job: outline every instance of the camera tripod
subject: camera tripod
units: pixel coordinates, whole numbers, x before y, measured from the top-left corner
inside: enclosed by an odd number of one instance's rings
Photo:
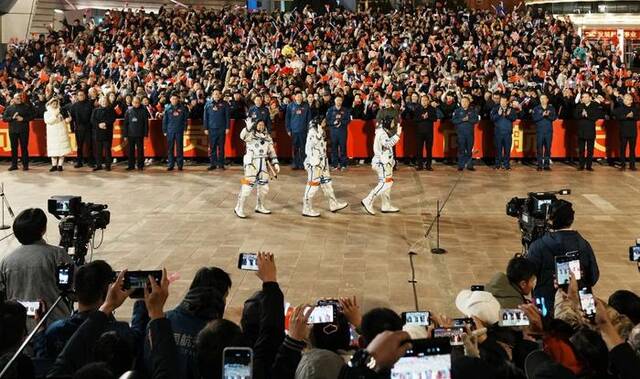
[[[0,196],[2,205],[0,230],[6,230],[11,228],[11,226],[5,224],[5,206],[11,218],[15,218],[14,213],[6,197],[4,190],[4,183],[0,183]]]

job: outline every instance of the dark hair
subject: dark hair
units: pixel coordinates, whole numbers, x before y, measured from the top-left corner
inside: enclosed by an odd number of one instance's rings
[[[350,327],[346,318],[342,312],[338,312],[333,323],[328,323],[314,324],[311,330],[310,336],[314,347],[316,348],[328,350],[335,352],[339,350],[348,350],[350,343]]]
[[[130,343],[120,335],[114,331],[110,331],[102,334],[96,341],[94,355],[96,361],[101,362],[105,362],[114,374],[118,377],[124,373],[132,369],[133,365],[133,361],[134,351]]]
[[[233,322],[225,319],[218,319],[210,322],[199,332],[196,341],[197,361],[200,372],[200,376],[204,378],[216,378],[221,376],[223,355],[224,348],[229,347],[242,347],[249,346],[241,331],[239,326]]]
[[[3,352],[18,345],[21,341],[26,331],[26,327],[27,311],[25,307],[16,301],[9,300],[0,303],[0,352]]]
[[[632,321],[634,325],[640,323],[640,297],[631,291],[625,290],[618,290],[611,295],[608,300],[608,305],[615,309],[617,312],[626,316]]]
[[[580,361],[587,370],[587,374],[599,374],[605,377],[607,376],[608,364],[608,350],[606,345],[599,333],[585,327],[578,330],[570,339],[575,352]]]
[[[550,217],[552,221],[552,228],[557,230],[570,227],[574,221],[574,217],[575,213],[571,203],[565,200],[558,200],[552,203],[550,211]]]
[[[398,331],[402,329],[403,323],[399,315],[393,310],[386,308],[374,308],[363,315],[360,330],[361,328],[361,335],[364,340],[365,347],[379,334],[385,331]]]
[[[24,245],[30,245],[42,239],[42,237],[46,231],[47,219],[46,215],[42,209],[38,208],[30,208],[20,212],[13,222],[13,232],[20,243]]]
[[[517,255],[510,260],[507,267],[506,274],[509,281],[513,284],[518,284],[522,281],[528,281],[532,277],[536,275],[535,267],[532,262],[525,258],[521,256]]]
[[[196,273],[189,289],[192,289],[202,287],[213,287],[219,291],[223,296],[228,292],[232,285],[231,279],[228,273],[217,267],[201,267]]]
[[[105,299],[109,284],[113,281],[113,271],[110,265],[106,262],[102,260],[96,260],[78,268],[74,276],[74,288],[79,302],[86,305],[93,304]]]
[[[102,362],[93,362],[84,366],[75,372],[72,378],[75,379],[115,379],[116,377],[113,373],[111,369],[106,363]]]

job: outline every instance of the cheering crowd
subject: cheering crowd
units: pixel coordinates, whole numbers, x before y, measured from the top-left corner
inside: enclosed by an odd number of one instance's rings
[[[106,261],[96,260],[70,270],[74,261],[61,247],[48,245],[43,239],[48,221],[43,209],[26,209],[14,219],[13,230],[21,245],[0,262],[0,370],[7,368],[3,378],[177,378],[372,379],[395,378],[456,379],[635,379],[640,371],[640,297],[628,290],[617,290],[605,301],[597,298],[597,285],[600,275],[595,252],[579,232],[573,229],[574,213],[571,203],[562,200],[551,205],[553,231],[534,241],[525,257],[518,254],[509,260],[504,271],[496,272],[488,283],[461,290],[454,299],[458,315],[441,315],[436,308],[428,311],[382,308],[361,309],[356,297],[307,299],[310,303],[287,308],[279,282],[275,255],[261,252],[250,258],[239,257],[239,269],[254,269],[262,285],[244,304],[239,325],[225,318],[226,301],[233,285],[230,275],[218,267],[199,267],[181,302],[169,311],[164,305],[173,286],[166,270],[143,278],[142,285],[136,290],[127,270],[115,271]],[[119,321],[113,313],[129,298],[134,302],[131,323]],[[25,350],[18,350],[27,333],[36,330]],[[239,360],[227,350],[248,354],[247,358]],[[421,305],[430,304],[430,299],[419,296]],[[62,289],[66,300],[55,302]],[[43,314],[53,306],[52,313],[45,320]],[[67,301],[71,297],[77,302],[75,308]]]
[[[547,97],[556,117],[563,119],[615,118],[633,124],[640,116],[634,105],[640,100],[637,93],[638,73],[632,73],[621,61],[617,41],[590,41],[580,38],[576,28],[569,20],[555,18],[533,7],[518,7],[510,12],[422,8],[385,13],[378,12],[352,13],[339,8],[316,14],[308,8],[285,13],[248,13],[239,7],[222,10],[163,8],[156,14],[138,10],[110,11],[102,20],[86,19],[65,23],[61,30],[10,46],[1,67],[0,104],[8,108],[21,107],[3,115],[9,123],[13,151],[26,147],[28,141],[23,120],[43,117],[51,98],[56,98],[62,111],[55,121],[75,132],[79,147],[77,167],[83,164],[85,150],[110,168],[113,119],[126,118],[127,110],[139,102],[149,117],[133,117],[141,124],[148,118],[163,118],[174,95],[176,108],[182,118],[201,119],[217,88],[220,99],[226,103],[226,119],[264,118],[269,124],[286,118],[286,112],[298,92],[312,116],[325,115],[338,97],[354,119],[379,119],[381,108],[390,107],[395,118],[412,119],[425,128],[414,137],[431,152],[432,132],[428,130],[434,119],[450,120],[465,96],[480,118],[491,119],[496,125],[496,151],[510,150],[509,128],[514,118],[532,119],[541,94]],[[538,169],[548,168],[544,161],[550,142],[548,113],[544,122],[538,117]],[[585,125],[586,133],[580,133],[581,156],[587,155],[579,167],[589,168],[593,148],[592,125]],[[135,125],[129,134],[130,168],[137,162],[131,157],[147,134],[146,125]],[[635,168],[636,128],[623,127],[621,142],[631,147],[631,168]],[[507,101],[505,123],[490,115],[503,96]],[[167,138],[180,158],[183,126]],[[68,151],[65,139],[52,160],[52,171],[60,170],[63,153]],[[220,143],[220,130],[227,127],[217,123],[209,137],[212,153]],[[588,112],[576,111],[588,93],[596,106]],[[629,94],[632,108],[616,117],[615,109],[623,106],[623,95]],[[498,156],[495,166],[508,169],[508,154]],[[420,114],[421,98],[426,96],[425,103],[438,111]],[[459,145],[469,146],[463,127],[458,133]],[[340,133],[336,133],[333,151],[344,145]],[[334,157],[333,167],[344,167],[344,157]],[[91,116],[94,108],[104,108],[95,119]],[[219,159],[212,157],[212,166],[220,166]],[[68,110],[85,98],[89,102]],[[28,168],[28,159],[23,156],[23,168]],[[11,168],[17,168],[17,153]],[[301,144],[294,139],[294,150]]]

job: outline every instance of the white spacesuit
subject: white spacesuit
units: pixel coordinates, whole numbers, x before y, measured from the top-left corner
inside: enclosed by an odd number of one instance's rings
[[[311,122],[307,137],[305,149],[306,157],[304,164],[308,174],[308,179],[303,198],[303,208],[302,212],[303,216],[312,217],[317,217],[321,214],[313,209],[312,200],[318,189],[320,187],[328,201],[330,212],[336,212],[347,207],[348,203],[336,199],[332,185],[332,180],[330,176],[328,159],[327,158],[324,125],[327,121],[316,119]]]
[[[377,125],[373,147],[374,152],[374,156],[372,160],[372,169],[378,173],[378,183],[376,186],[361,203],[366,211],[372,215],[376,215],[372,205],[377,197],[381,197],[381,209],[383,213],[391,213],[398,212],[399,209],[390,204],[390,191],[393,184],[393,168],[395,164],[393,148],[399,141],[402,129],[399,125],[394,134],[391,130],[391,123],[387,123],[380,121]]]
[[[246,152],[243,159],[244,171],[244,177],[241,181],[241,187],[236,206],[234,210],[235,214],[241,218],[245,218],[244,209],[244,204],[247,198],[250,194],[254,186],[257,186],[257,199],[255,213],[268,214],[272,213],[264,205],[264,201],[269,189],[269,179],[271,174],[276,175],[280,170],[279,163],[274,148],[272,139],[268,133],[264,121],[259,121],[254,125],[253,120],[247,118],[245,127],[240,134],[240,138],[246,143]],[[273,167],[268,167],[270,163]]]

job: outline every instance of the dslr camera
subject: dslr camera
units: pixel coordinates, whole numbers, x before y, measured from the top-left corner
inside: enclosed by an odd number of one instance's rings
[[[48,201],[48,211],[55,217],[60,220],[59,229],[61,237],[59,245],[69,251],[69,248],[73,248],[73,257],[75,264],[79,266],[84,264],[89,242],[97,229],[105,229],[110,221],[110,213],[107,209],[108,206],[103,204],[84,203],[80,196],[52,196]]]
[[[530,192],[526,198],[513,197],[506,205],[506,215],[517,218],[522,237],[522,242],[524,253],[526,254],[531,243],[545,234],[550,228],[550,219],[549,214],[552,207],[558,200],[557,195],[567,195],[571,194],[571,189],[563,189],[558,191],[544,192]]]

